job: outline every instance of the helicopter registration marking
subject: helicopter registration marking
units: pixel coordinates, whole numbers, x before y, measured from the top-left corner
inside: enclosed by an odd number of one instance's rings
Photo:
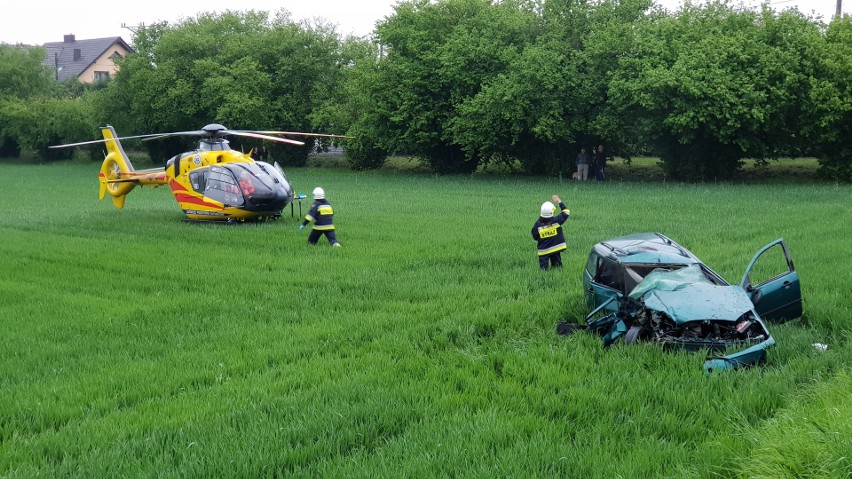
[[[190,214],[206,216],[226,216],[224,213],[207,211],[193,210],[184,210],[184,213],[189,215]]]
[[[558,225],[555,225],[547,227],[539,227],[539,236],[542,238],[548,238],[556,236],[557,234]]]
[[[332,206],[328,205],[318,206],[318,211],[320,215],[332,215],[333,211]]]

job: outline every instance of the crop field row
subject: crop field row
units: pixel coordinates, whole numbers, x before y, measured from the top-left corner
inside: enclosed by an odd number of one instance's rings
[[[300,194],[323,185],[334,208],[340,248],[306,245],[307,234],[297,231],[299,205],[277,222],[231,226],[187,223],[168,189],[137,189],[130,193],[123,211],[97,199],[96,164],[73,162],[43,166],[0,163],[0,258],[0,477],[434,477],[848,477],[852,472],[852,266],[852,186],[826,183],[690,184],[655,182],[582,183],[544,178],[513,178],[494,175],[440,176],[400,171],[356,172],[335,168],[297,168],[286,171]],[[805,317],[770,328],[777,342],[764,366],[709,376],[702,371],[703,355],[664,351],[654,344],[602,348],[600,338],[581,332],[565,338],[555,334],[556,321],[583,319],[582,267],[593,243],[624,234],[659,231],[683,244],[732,283],[738,283],[746,264],[761,246],[781,236],[787,241],[802,281]],[[540,272],[530,231],[541,202],[560,194],[571,210],[563,270]]]

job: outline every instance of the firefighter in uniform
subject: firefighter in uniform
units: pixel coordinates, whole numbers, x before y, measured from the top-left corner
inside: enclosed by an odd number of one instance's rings
[[[299,227],[302,231],[309,222],[314,221],[313,227],[308,239],[308,244],[315,245],[323,234],[325,234],[330,244],[335,247],[339,247],[342,245],[337,241],[333,219],[333,209],[331,205],[325,198],[325,193],[322,187],[316,187],[312,193],[314,200],[308,213]]]
[[[569,217],[570,211],[557,195],[552,195],[553,202],[544,202],[541,206],[539,219],[535,223],[531,231],[532,236],[537,242],[539,265],[542,270],[546,270],[550,267],[562,268],[561,252],[567,249],[563,233],[562,225]],[[554,216],[556,208],[554,203],[558,204],[561,211],[558,215]]]

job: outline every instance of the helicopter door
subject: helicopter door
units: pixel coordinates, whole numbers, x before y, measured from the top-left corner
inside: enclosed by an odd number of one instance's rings
[[[204,194],[207,187],[207,181],[209,173],[209,169],[207,168],[196,170],[190,173],[190,182],[194,190],[199,193]]]
[[[234,176],[229,170],[219,166],[210,166],[209,172],[205,171],[206,175],[206,184],[203,192],[206,197],[230,206],[240,206],[244,205],[244,199]]]

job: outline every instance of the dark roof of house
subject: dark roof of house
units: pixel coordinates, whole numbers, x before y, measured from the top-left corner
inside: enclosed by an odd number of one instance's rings
[[[67,35],[66,41],[45,43],[43,46],[47,52],[47,57],[42,64],[57,69],[57,79],[61,81],[71,77],[77,77],[105,52],[117,44],[129,51],[134,51],[121,37],[112,37],[93,39],[76,40],[72,35]],[[79,50],[79,56],[75,58],[75,50]]]

